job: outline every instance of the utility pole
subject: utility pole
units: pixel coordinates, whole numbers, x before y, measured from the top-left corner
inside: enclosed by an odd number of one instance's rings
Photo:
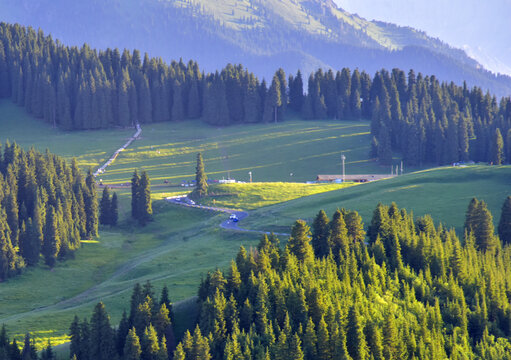
[[[342,179],[344,183],[345,181],[345,160],[346,158],[344,154],[341,155],[342,165]]]
[[[403,161],[401,161],[401,165],[400,172],[401,170],[401,175],[403,175]]]

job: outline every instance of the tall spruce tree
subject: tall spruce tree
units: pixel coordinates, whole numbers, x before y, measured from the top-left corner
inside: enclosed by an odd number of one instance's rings
[[[58,226],[57,214],[53,206],[50,206],[47,217],[46,225],[45,226],[44,239],[42,247],[42,253],[44,257],[45,262],[48,266],[53,267],[57,260],[62,243],[61,242],[61,230]]]
[[[511,243],[511,196],[508,196],[505,200],[502,206],[501,215],[499,222],[498,228],[498,232],[500,239],[503,243],[507,244]]]
[[[197,154],[196,174],[195,178],[196,184],[194,191],[192,192],[192,196],[199,199],[205,197],[208,193],[208,189],[207,176],[205,172],[203,158],[201,153]]]
[[[131,200],[131,215],[134,219],[138,219],[140,216],[140,178],[137,170],[135,170],[132,177],[131,182],[131,193],[132,197]]]
[[[330,232],[329,219],[324,210],[320,210],[316,216],[312,225],[313,230],[312,235],[312,245],[314,249],[315,253],[317,257],[322,257],[328,255],[330,249],[329,242]]]
[[[140,208],[139,211],[139,221],[141,225],[146,225],[150,220],[151,222],[153,212],[152,209],[151,197],[150,180],[146,171],[143,171],[140,178],[139,198],[138,203]]]
[[[98,206],[96,186],[96,182],[91,169],[89,167],[85,183],[87,191],[85,193],[86,196],[84,197],[86,220],[86,227],[87,237],[91,238],[98,236]]]
[[[123,355],[122,360],[140,360],[142,352],[139,338],[136,333],[136,328],[131,328],[128,333],[126,337],[125,343],[123,351]]]
[[[91,358],[99,360],[113,360],[117,359],[117,353],[115,343],[114,331],[110,324],[110,318],[106,311],[104,304],[100,302],[95,307],[90,323],[90,354]]]
[[[109,191],[108,186],[105,186],[105,187],[102,194],[102,198],[100,204],[100,214],[99,218],[100,224],[105,225],[110,225],[111,223],[110,215],[111,211],[111,203]]]
[[[494,164],[495,165],[501,165],[504,161],[504,144],[500,129],[498,127],[495,131],[494,135],[490,144],[491,148],[490,153],[490,162]]]
[[[301,220],[297,220],[293,226],[291,230],[291,235],[288,241],[287,246],[290,252],[296,256],[298,260],[306,262],[312,260],[314,257],[314,252],[310,243],[310,230],[305,221]]]
[[[118,220],[118,201],[117,194],[118,193],[114,192],[111,199],[110,203],[109,216],[110,225],[115,226],[117,226]]]
[[[484,201],[480,201],[477,209],[476,216],[477,226],[474,231],[474,235],[477,247],[481,250],[486,251],[490,251],[496,248],[496,240],[494,235],[494,231],[493,218]]]

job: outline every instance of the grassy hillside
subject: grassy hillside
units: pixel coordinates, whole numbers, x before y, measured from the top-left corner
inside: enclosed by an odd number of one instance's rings
[[[295,219],[302,218],[311,221],[320,209],[324,209],[330,217],[336,209],[342,207],[359,211],[366,225],[371,221],[372,213],[378,202],[389,204],[394,201],[401,207],[412,210],[416,216],[431,214],[436,221],[441,221],[449,227],[456,227],[457,231],[462,231],[466,209],[471,198],[475,197],[485,200],[494,216],[494,222],[498,223],[502,204],[506,196],[511,195],[511,166],[473,166],[464,168],[457,168],[447,167],[421,171],[386,180],[365,184],[351,188],[333,191],[270,206],[254,211],[243,226],[265,229],[272,228],[276,230],[288,229]]]
[[[283,202],[316,194],[345,188],[357,185],[356,183],[333,184],[315,184],[272,182],[263,182],[259,183],[248,183],[222,184],[214,185],[209,187],[209,196],[201,203],[206,205],[247,210],[251,210]]]
[[[249,170],[253,175],[253,181],[305,181],[314,180],[318,174],[341,174],[340,156],[343,152],[346,156],[346,173],[390,173],[390,167],[382,167],[368,158],[370,139],[369,121],[287,121],[276,124],[239,125],[222,128],[217,128],[195,122],[149,124],[143,127],[142,138],[126,151],[122,152],[114,164],[101,178],[106,182],[124,182],[129,180],[134,168],[142,168],[148,171],[153,183],[161,183],[166,179],[173,183],[179,183],[184,180],[191,180],[195,177],[196,154],[201,151],[204,158],[206,171],[210,179],[233,178],[244,181],[249,181]]]
[[[134,130],[109,130],[68,132],[53,128],[48,124],[34,118],[26,113],[24,109],[14,104],[9,99],[0,99],[0,142],[4,142],[8,138],[11,142],[15,141],[21,146],[27,149],[32,146],[39,150],[44,152],[47,147],[50,151],[69,159],[76,156],[79,165],[85,168],[89,166],[96,167],[110,157],[113,152],[117,149],[133,134]]]

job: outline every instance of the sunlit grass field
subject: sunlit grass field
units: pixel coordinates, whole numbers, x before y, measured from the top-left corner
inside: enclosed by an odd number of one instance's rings
[[[294,183],[272,182],[265,182],[261,183],[220,184],[209,186],[209,193],[212,194],[201,203],[201,204],[219,207],[247,210],[251,210],[315,194],[337,190],[357,185],[356,183],[333,184],[316,184]]]
[[[296,218],[301,218],[311,222],[314,217],[320,209],[324,209],[330,217],[337,208],[344,208],[356,210],[361,214],[366,225],[370,223],[372,213],[378,202],[388,204],[395,201],[399,207],[413,211],[416,216],[431,214],[436,222],[440,222],[449,227],[455,227],[461,236],[467,207],[472,197],[484,200],[493,214],[495,226],[498,224],[502,204],[507,196],[511,195],[511,166],[492,166],[480,165],[463,168],[444,167],[421,171],[389,179],[365,184],[350,188],[327,192],[274,205],[253,211],[250,217],[244,222],[246,227],[257,229],[273,229],[277,232],[287,228]]]
[[[137,141],[128,149],[122,152],[114,164],[101,177],[105,183],[128,182],[135,168],[147,170],[153,183],[162,183],[165,179],[175,184],[194,179],[197,152],[203,154],[207,174],[210,179],[232,178],[248,182],[251,171],[254,182],[303,182],[316,179],[317,174],[341,174],[341,153],[346,155],[346,173],[390,173],[390,167],[382,167],[368,158],[370,139],[369,121],[305,121],[291,120],[276,124],[237,125],[223,128],[215,128],[195,121],[175,123],[144,124],[141,139]]]
[[[69,159],[76,157],[79,165],[84,169],[90,166],[95,168],[106,161],[135,131],[131,129],[126,129],[67,132],[52,128],[50,125],[27,114],[25,110],[6,99],[0,99],[0,143],[4,143],[7,139],[11,142],[15,141],[21,146],[26,149],[33,147],[40,151],[44,152],[47,148],[52,152]]]

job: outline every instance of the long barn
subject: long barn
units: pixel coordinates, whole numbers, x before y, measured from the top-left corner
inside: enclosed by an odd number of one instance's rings
[[[366,182],[378,180],[395,177],[397,175],[385,174],[360,174],[358,175],[345,175],[345,181],[360,182]],[[317,175],[316,182],[337,182],[343,180],[343,175]]]

